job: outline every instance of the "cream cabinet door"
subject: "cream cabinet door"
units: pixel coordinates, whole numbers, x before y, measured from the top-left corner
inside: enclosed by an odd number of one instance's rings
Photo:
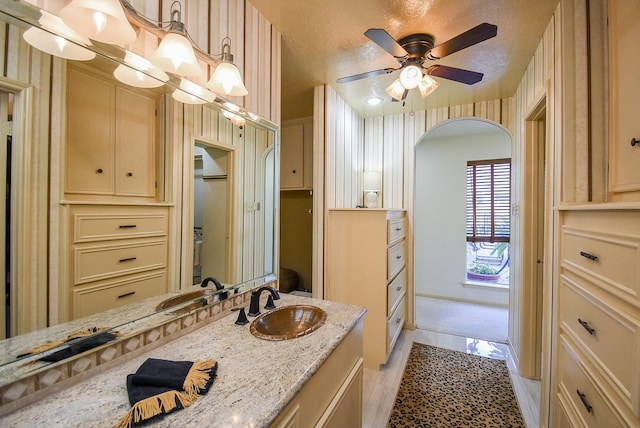
[[[102,194],[114,194],[114,174],[115,156],[113,143],[114,135],[114,99],[115,89],[114,85],[102,79],[96,78],[70,68],[68,72],[67,109],[67,127],[66,172],[65,189],[67,193]]]
[[[117,155],[115,188],[117,194],[125,196],[138,196],[151,197],[155,196],[155,123],[156,107],[155,100],[144,95],[116,86],[116,151]]]
[[[304,170],[303,158],[304,150],[303,141],[304,135],[303,131],[304,129],[302,124],[297,125],[282,127],[281,150],[281,180],[280,185],[281,189],[302,189],[304,182]]]
[[[638,100],[640,100],[640,84],[637,79],[640,68],[640,56],[637,51],[640,44],[640,25],[637,24],[640,19],[640,9],[637,2],[621,0],[610,0],[608,4],[610,91],[610,164],[609,169],[610,191],[617,192],[640,191],[640,122],[638,118]]]

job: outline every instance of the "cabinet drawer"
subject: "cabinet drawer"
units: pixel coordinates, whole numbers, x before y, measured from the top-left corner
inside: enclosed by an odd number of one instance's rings
[[[570,212],[566,214],[566,223],[562,229],[562,246],[561,250],[562,266],[566,269],[586,278],[611,293],[627,300],[636,306],[640,306],[640,270],[638,266],[640,259],[640,217],[629,212],[611,213]]]
[[[576,353],[569,343],[565,336],[560,336],[561,345],[558,350],[558,371],[560,378],[560,389],[569,399],[572,406],[586,423],[587,426],[596,427],[605,427],[612,428],[625,426],[610,407],[607,404],[601,393],[601,389],[592,382],[592,377],[588,375],[585,368],[579,361]]]
[[[73,213],[73,243],[130,238],[160,236],[166,236],[168,227],[168,218],[167,211],[163,209],[154,211],[140,212],[133,211],[103,212],[98,213],[81,211]]]
[[[404,240],[391,247],[387,250],[387,256],[388,261],[387,272],[387,281],[395,277],[405,265],[405,248],[404,250],[405,241]]]
[[[162,294],[166,289],[166,274],[164,270],[150,275],[133,277],[103,285],[96,287],[87,288],[73,291],[74,307],[74,319],[141,301]]]
[[[621,312],[610,307],[604,302],[591,295],[573,279],[562,275],[559,296],[559,315],[561,327],[578,343],[582,344],[586,354],[592,359],[594,365],[611,386],[618,394],[624,403],[638,415],[640,408],[640,321],[626,316]]]
[[[404,218],[388,220],[387,229],[388,227],[388,244],[392,244],[405,237],[405,223]]]
[[[406,288],[406,269],[402,269],[402,270],[396,277],[388,286],[387,291],[387,316],[391,315],[399,301],[405,294]]]
[[[401,298],[399,303],[389,318],[387,322],[387,353],[391,352],[395,343],[402,329],[405,319],[405,298]]]
[[[167,241],[161,241],[147,241],[138,243],[108,246],[93,246],[75,247],[74,252],[74,283],[79,284],[111,277],[130,274],[165,267],[167,255]]]

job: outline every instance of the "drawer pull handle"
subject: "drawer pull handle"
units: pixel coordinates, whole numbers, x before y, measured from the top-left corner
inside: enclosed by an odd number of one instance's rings
[[[137,257],[130,257],[128,258],[120,259],[119,262],[124,262],[133,261],[137,259]]]
[[[578,318],[578,321],[581,326],[591,335],[594,335],[596,330],[589,325],[587,321],[581,320],[583,319]]]
[[[396,319],[396,323],[399,324],[401,323],[402,319],[403,318],[399,317]]]
[[[403,229],[399,227],[394,230],[398,231],[401,231]]]
[[[403,257],[401,255],[397,255],[396,258],[396,259],[400,259]]]
[[[132,177],[133,175],[133,173],[132,172],[128,172],[126,175],[129,177]]]
[[[395,290],[400,291],[402,290],[402,286],[397,286],[397,289]]]
[[[101,174],[103,173],[103,170],[104,169],[100,168],[96,170],[96,173]]]
[[[576,390],[576,391],[580,399],[588,412],[591,413],[593,408],[588,402],[586,398],[585,394],[581,393],[579,389]]]
[[[640,147],[640,140],[637,140],[635,137],[631,139],[631,146],[634,147],[634,146],[639,145]]]
[[[580,255],[588,259],[593,261],[597,261],[598,259],[598,257],[589,253],[582,251],[581,250]]]
[[[138,226],[134,224],[132,225],[120,225],[119,228],[122,229],[136,228]]]
[[[117,296],[118,300],[119,299],[132,295],[133,295],[137,292],[134,291],[133,291]]]

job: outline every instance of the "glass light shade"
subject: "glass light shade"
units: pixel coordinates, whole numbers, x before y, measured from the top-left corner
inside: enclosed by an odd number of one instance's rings
[[[124,59],[126,65],[122,64],[115,69],[113,74],[118,80],[128,85],[141,88],[154,88],[159,87],[169,80],[168,75],[157,67],[152,64],[146,59],[127,50]]]
[[[414,65],[409,65],[402,69],[401,73],[399,78],[400,82],[405,89],[412,89],[416,88],[422,79],[423,76],[422,71],[418,66]]]
[[[73,0],[70,4],[64,7],[60,12],[60,16],[65,23],[74,30],[87,37],[94,40],[106,43],[120,45],[128,44],[132,42],[136,39],[136,34],[125,15],[119,0]]]
[[[187,104],[201,104],[210,103],[214,101],[216,97],[212,92],[186,79],[181,79],[180,87],[172,93],[172,97],[178,101]]]
[[[381,172],[371,171],[364,171],[363,174],[363,191],[371,191],[376,192],[381,190],[382,184],[382,176]]]
[[[244,96],[249,93],[243,83],[242,78],[238,69],[233,63],[223,61],[217,65],[210,79],[207,84],[207,87],[217,93],[229,96]]]
[[[70,28],[58,17],[41,9],[41,16],[39,22],[43,29],[36,27],[31,27],[22,34],[25,41],[35,48],[51,55],[71,60],[79,60],[84,61],[93,59],[96,54],[88,49],[78,45],[91,45],[90,40],[78,34]]]
[[[405,89],[402,85],[399,79],[396,79],[392,84],[385,89],[386,92],[392,97],[397,100],[401,100],[404,94],[405,90]]]
[[[164,71],[184,76],[202,76],[203,71],[198,62],[192,45],[186,37],[177,33],[168,33],[162,40],[160,44],[154,53],[149,59],[149,61]]]
[[[427,96],[435,90],[439,86],[439,82],[436,81],[428,75],[425,75],[418,86],[422,97],[423,98]]]

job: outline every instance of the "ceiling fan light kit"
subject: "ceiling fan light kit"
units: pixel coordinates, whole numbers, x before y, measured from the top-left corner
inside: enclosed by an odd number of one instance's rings
[[[409,90],[418,87],[423,98],[433,92],[440,84],[430,76],[434,76],[470,85],[477,83],[482,80],[484,74],[476,72],[438,64],[428,66],[424,64],[428,61],[436,61],[461,50],[497,36],[497,26],[489,23],[483,23],[435,47],[435,39],[432,35],[424,33],[412,34],[402,38],[398,42],[383,29],[368,29],[364,35],[394,57],[399,62],[399,68],[388,68],[371,71],[337,79],[337,83],[345,83],[382,74],[389,74],[400,70],[400,76],[384,90],[396,101],[400,101],[405,99]]]

